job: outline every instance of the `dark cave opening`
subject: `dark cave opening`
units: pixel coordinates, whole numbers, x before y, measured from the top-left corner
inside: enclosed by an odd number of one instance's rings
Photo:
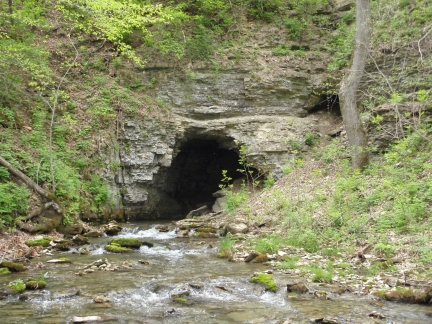
[[[326,112],[336,116],[341,116],[341,112],[339,102],[339,98],[337,94],[331,94],[333,95],[326,94],[321,96],[319,103],[315,105],[312,109],[307,112],[310,114],[314,114],[322,112]]]
[[[239,156],[236,151],[227,149],[221,147],[218,141],[210,139],[191,139],[181,145],[179,152],[173,161],[171,166],[168,170],[165,192],[179,204],[181,208],[182,218],[190,211],[205,205],[211,208],[215,200],[213,193],[219,190],[222,178],[222,170],[227,170],[227,175],[234,180],[243,177],[243,173],[237,171],[243,167],[239,164]]]

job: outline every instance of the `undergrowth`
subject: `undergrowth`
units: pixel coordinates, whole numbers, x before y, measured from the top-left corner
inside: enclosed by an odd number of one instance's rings
[[[251,247],[263,253],[274,253],[286,246],[294,246],[303,248],[309,252],[320,252],[324,255],[337,255],[341,250],[353,252],[358,244],[371,244],[374,252],[378,256],[390,258],[402,253],[407,254],[423,263],[432,263],[432,248],[425,242],[430,242],[432,225],[431,210],[432,179],[431,126],[426,125],[390,146],[387,152],[374,157],[369,166],[361,173],[351,168],[349,159],[345,155],[343,146],[336,141],[327,146],[315,149],[314,157],[320,161],[312,172],[303,170],[302,166],[294,168],[287,176],[290,180],[284,185],[278,185],[266,191],[264,208],[255,213],[263,214],[263,219],[277,223],[274,233],[265,235],[250,241]],[[289,260],[280,266],[288,268],[293,267],[293,261]],[[292,187],[297,182],[301,184],[293,191]],[[247,215],[251,223],[255,221]],[[255,208],[252,201],[250,208]],[[332,172],[331,179],[327,179]]]

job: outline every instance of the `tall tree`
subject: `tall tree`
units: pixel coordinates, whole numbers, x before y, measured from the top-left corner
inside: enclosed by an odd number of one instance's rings
[[[339,95],[342,115],[348,139],[352,152],[352,164],[354,168],[362,170],[369,163],[369,154],[367,149],[368,143],[367,134],[361,121],[358,107],[359,103],[358,89],[368,55],[368,50],[370,39],[370,19],[371,13],[370,4],[370,0],[356,0],[356,23],[355,46],[351,67],[348,72],[344,77],[341,83]]]

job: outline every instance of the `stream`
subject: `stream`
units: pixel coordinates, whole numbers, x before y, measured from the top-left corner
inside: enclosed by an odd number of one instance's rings
[[[100,316],[105,317],[104,323],[257,323],[307,323],[312,319],[330,317],[340,323],[432,323],[432,318],[426,314],[432,312],[431,306],[400,304],[372,300],[370,296],[356,296],[352,294],[345,294],[330,300],[308,298],[289,299],[283,285],[284,275],[274,274],[279,288],[277,293],[268,292],[260,285],[249,283],[249,279],[255,272],[268,270],[268,266],[260,264],[234,263],[217,257],[218,239],[184,238],[177,237],[174,226],[170,223],[158,222],[169,226],[170,232],[158,232],[155,223],[139,222],[126,225],[117,237],[134,237],[154,244],[153,247],[142,246],[139,250],[125,254],[108,253],[102,249],[110,237],[92,238],[91,243],[101,246],[86,255],[79,255],[76,251],[59,252],[52,256],[44,255],[32,260],[31,265],[42,261],[44,268],[0,277],[1,286],[16,279],[45,276],[47,284],[46,289],[27,292],[28,300],[22,302],[16,294],[0,301],[0,323],[38,323],[44,324],[73,323],[73,317]],[[117,271],[97,271],[80,276],[76,274],[87,265],[105,257],[113,265],[130,264],[130,269],[123,268]],[[190,291],[185,303],[172,301],[172,297],[177,291]],[[72,260],[72,264],[58,264],[45,262],[60,257],[66,257]],[[92,300],[97,296],[104,296],[110,299],[103,303],[96,303]],[[375,319],[367,315],[375,311],[383,315],[385,319]]]

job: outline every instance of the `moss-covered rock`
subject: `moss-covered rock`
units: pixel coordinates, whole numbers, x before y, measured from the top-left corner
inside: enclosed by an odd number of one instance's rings
[[[275,292],[277,291],[277,286],[272,274],[262,273],[257,273],[259,274],[255,274],[249,281],[253,283],[257,283],[262,285],[266,287],[266,289],[270,291]]]
[[[113,243],[112,244],[108,244],[104,247],[106,251],[116,253],[124,253],[131,252],[132,250],[131,248],[121,247],[120,245]]]
[[[30,247],[37,246],[41,246],[46,247],[50,246],[50,242],[54,239],[50,237],[43,237],[45,238],[34,240],[30,240],[24,243]]]
[[[6,268],[13,272],[20,272],[25,271],[25,270],[24,266],[20,263],[13,262],[9,261],[3,261],[2,263],[1,261],[1,266]]]
[[[396,302],[401,302],[423,304],[428,304],[432,299],[432,294],[430,288],[423,289],[423,290],[410,287],[395,287],[397,288],[387,291],[377,291],[373,293],[373,294],[389,301]]]
[[[122,247],[134,249],[139,249],[142,245],[143,243],[139,240],[135,238],[114,238],[109,241],[109,244],[114,244],[118,245]]]
[[[0,268],[0,275],[6,275],[11,273],[11,272],[8,268],[4,267],[5,268]]]
[[[46,283],[44,280],[38,279],[29,279],[25,284],[25,286],[26,288],[31,290],[42,289],[46,287]]]

